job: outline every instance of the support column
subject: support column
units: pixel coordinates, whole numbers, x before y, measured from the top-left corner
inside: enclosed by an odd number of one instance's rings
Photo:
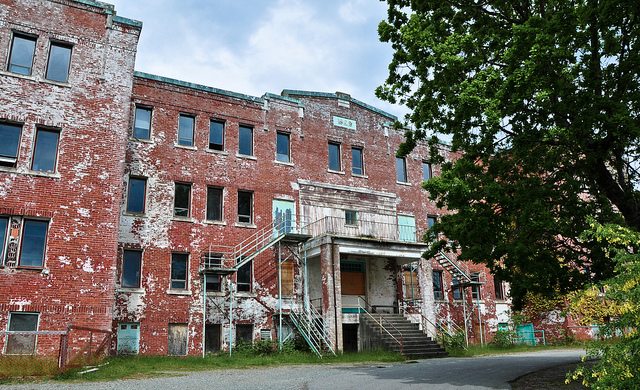
[[[322,277],[322,304],[325,324],[331,331],[331,341],[336,351],[343,351],[342,328],[342,316],[341,293],[340,270],[340,261],[339,246],[329,242],[329,244],[323,244],[320,249],[320,269]]]
[[[421,258],[418,262],[418,282],[420,287],[421,301],[421,307],[420,307],[422,315],[434,324],[436,323],[436,307],[433,292],[433,272],[430,259]],[[436,330],[431,324],[428,324],[428,334],[435,334]]]

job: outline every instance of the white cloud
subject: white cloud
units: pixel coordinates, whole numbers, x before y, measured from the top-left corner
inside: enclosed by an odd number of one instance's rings
[[[371,6],[371,0],[350,0],[345,2],[339,7],[338,12],[341,19],[349,23],[358,24],[366,23],[370,18],[373,14],[372,11],[376,9]]]

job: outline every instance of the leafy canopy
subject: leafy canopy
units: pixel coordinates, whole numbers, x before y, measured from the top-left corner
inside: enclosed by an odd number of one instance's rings
[[[516,306],[526,292],[562,292],[579,288],[590,279],[598,280],[612,276],[613,266],[594,239],[577,240],[588,227],[587,216],[601,222],[616,222],[640,231],[640,120],[640,10],[636,0],[520,1],[450,1],[388,0],[388,18],[379,25],[380,40],[391,43],[394,53],[386,83],[376,90],[379,98],[404,104],[411,110],[406,119],[413,126],[398,154],[407,154],[420,140],[429,142],[432,162],[443,164],[443,175],[424,183],[432,198],[456,213],[445,216],[435,228],[451,240],[449,246],[460,245],[463,258],[485,263],[500,277],[510,281]],[[463,152],[458,160],[447,163],[437,152],[437,134],[451,139],[452,150]]]

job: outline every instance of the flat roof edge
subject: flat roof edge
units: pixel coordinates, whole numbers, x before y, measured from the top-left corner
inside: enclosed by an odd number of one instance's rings
[[[290,95],[318,97],[338,99],[343,99],[343,98],[334,93],[321,92],[313,91],[295,90],[291,89],[285,89],[280,93],[283,95]],[[396,116],[385,111],[370,105],[359,100],[351,97],[349,97],[350,102],[371,111],[386,117],[394,121],[399,120]]]

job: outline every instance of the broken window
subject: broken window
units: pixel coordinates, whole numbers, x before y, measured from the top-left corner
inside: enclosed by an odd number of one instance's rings
[[[477,300],[481,299],[480,290],[480,286],[479,284],[473,284],[472,287],[472,299]],[[478,272],[470,274],[472,282],[476,282],[477,283],[480,281],[480,275]]]
[[[340,147],[340,143],[330,142],[328,144],[328,148],[329,170],[334,171],[341,171]]]
[[[11,355],[31,355],[36,353],[36,334],[15,334],[9,333],[7,337],[6,348],[5,353]],[[38,330],[38,325],[39,313],[11,312],[9,318],[9,323],[8,330],[11,332],[34,332]]]
[[[252,283],[252,261],[249,261],[239,268],[237,272],[237,292],[250,292]]]
[[[64,83],[68,81],[72,46],[68,44],[56,42],[51,42],[49,56],[46,73],[46,79]]]
[[[237,343],[245,342],[252,343],[253,339],[253,324],[236,324],[236,343]]]
[[[146,178],[140,178],[130,177],[128,185],[127,204],[127,212],[134,213],[145,213],[146,184]]]
[[[505,290],[504,288],[504,284],[502,280],[494,276],[494,284],[495,296],[496,300],[505,300],[506,296]],[[0,223],[0,227],[1,229],[1,225]]]
[[[290,162],[290,134],[282,132],[277,132],[276,147],[276,160],[283,162]]]
[[[38,128],[36,133],[36,137],[32,165],[31,169],[35,171],[54,172],[56,169],[56,164],[58,148],[59,131],[43,129]]]
[[[357,219],[357,211],[353,210],[344,210],[345,216],[345,225],[348,225],[353,226],[357,225],[358,220]]]
[[[135,112],[134,126],[133,137],[139,139],[149,140],[151,135],[151,123],[152,111],[150,108],[142,107],[137,106]]]
[[[181,217],[190,217],[190,209],[191,185],[184,183],[175,183],[174,206],[174,216]]]
[[[178,145],[192,147],[190,146],[194,146],[194,133],[195,117],[183,114],[179,114],[179,118],[178,141]]]
[[[15,166],[17,161],[18,153],[20,142],[22,126],[15,124],[0,122],[0,165]]]
[[[0,265],[4,264],[4,259],[5,249],[7,245],[6,243],[8,234],[9,221],[9,217],[0,217]]]
[[[437,300],[443,300],[444,298],[443,279],[443,272],[434,270],[432,278],[433,278],[433,287],[434,299]]]
[[[408,182],[406,166],[406,159],[402,157],[396,157],[396,178],[397,182],[403,183],[407,183]]]
[[[47,221],[25,219],[23,225],[20,255],[19,260],[19,265],[22,267],[29,267],[42,268],[44,264],[44,258],[48,225]]]
[[[243,223],[251,224],[253,221],[252,208],[253,210],[253,193],[249,191],[238,191],[238,222]]]
[[[142,252],[137,250],[124,250],[123,255],[122,271],[122,275],[121,286],[127,288],[140,288],[141,272],[141,268]]]
[[[216,187],[207,187],[207,202],[206,219],[210,221],[222,221],[223,217],[223,189]]]
[[[240,155],[253,156],[253,128],[245,125],[239,125],[239,141],[238,152]]]
[[[211,120],[210,122],[209,145],[209,149],[213,150],[224,151],[224,132],[225,124],[223,121]]]
[[[19,34],[14,34],[11,49],[8,66],[8,71],[11,72],[24,75],[31,75],[32,71],[36,42],[37,38],[36,37]]]
[[[188,261],[189,255],[185,253],[172,253],[171,264],[171,283],[170,285],[171,289],[180,289],[182,290],[187,289]]]
[[[357,175],[364,175],[363,151],[364,150],[360,147],[352,147],[352,174]]]
[[[432,168],[431,164],[425,161],[423,161],[422,164],[422,170],[423,180],[425,181],[431,179],[432,175]]]

